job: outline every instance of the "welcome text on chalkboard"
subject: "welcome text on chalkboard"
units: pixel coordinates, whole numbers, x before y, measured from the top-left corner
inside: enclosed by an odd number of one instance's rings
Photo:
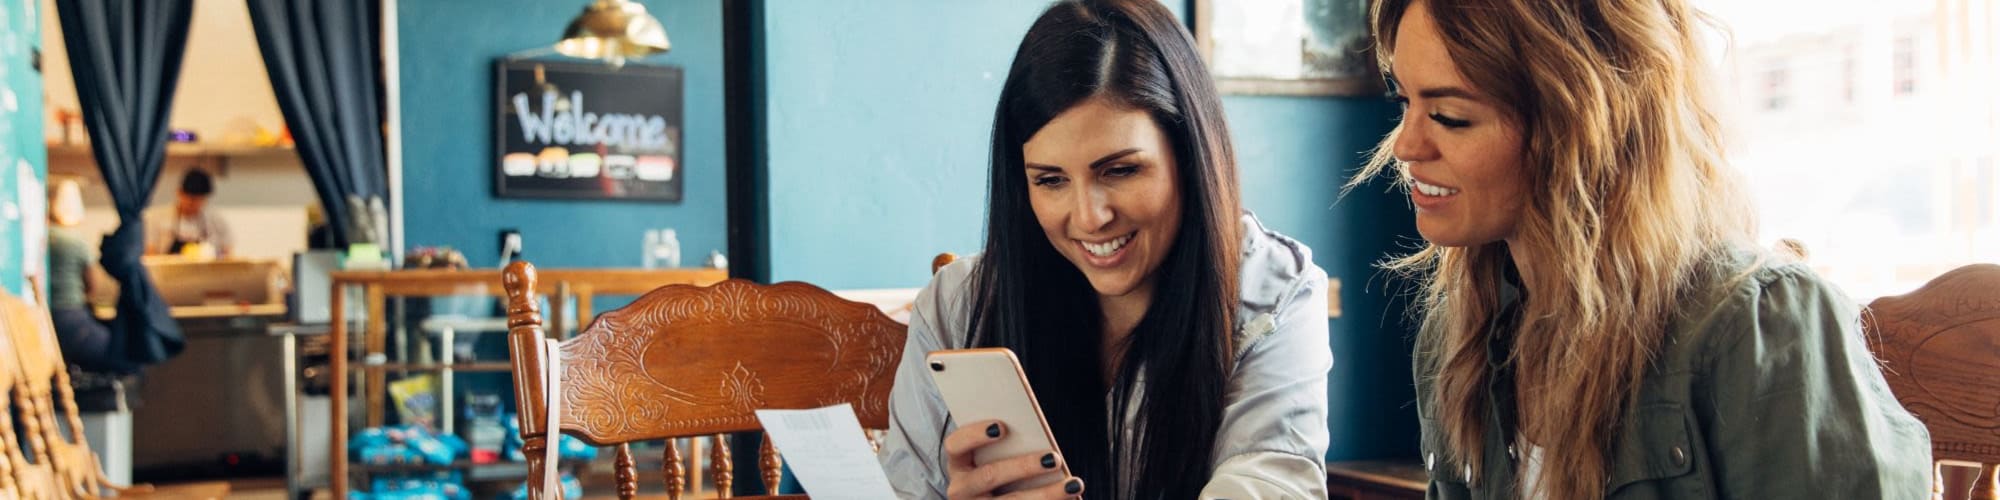
[[[588,63],[503,59],[496,62],[493,169],[495,192],[498,197],[680,201],[684,175],[681,155],[683,74],[678,67],[632,64],[617,67]]]

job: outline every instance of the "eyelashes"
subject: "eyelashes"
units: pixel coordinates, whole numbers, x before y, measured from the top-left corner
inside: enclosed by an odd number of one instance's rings
[[[1467,120],[1454,118],[1435,112],[1425,115],[1431,120],[1448,129],[1460,129],[1471,126],[1471,122]],[[1410,99],[1400,93],[1392,91],[1385,97],[1399,106],[1399,115],[1405,115],[1408,111]]]
[[[1459,129],[1467,127],[1471,125],[1469,121],[1451,118],[1438,113],[1432,113],[1427,116],[1435,122],[1449,129]]]
[[[1134,164],[1122,164],[1104,167],[1099,175],[1108,178],[1123,178],[1138,175],[1141,166]],[[1052,189],[1061,188],[1069,183],[1069,179],[1066,175],[1050,174],[1034,177],[1030,180],[1033,186]]]

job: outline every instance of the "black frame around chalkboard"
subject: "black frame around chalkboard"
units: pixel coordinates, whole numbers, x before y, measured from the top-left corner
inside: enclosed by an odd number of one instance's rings
[[[676,66],[628,64],[616,67],[603,64],[539,60],[512,60],[496,59],[495,69],[492,173],[495,197],[512,198],[617,200],[681,202],[685,175],[683,156],[684,71]],[[563,152],[550,151],[557,145],[538,145],[526,138],[524,120],[549,127],[543,138],[555,141],[581,127],[594,130],[624,129],[623,137],[648,143],[635,147],[594,144],[564,144]],[[529,100],[530,118],[517,115],[512,96],[544,84],[553,86],[563,101],[580,91],[585,98],[580,109],[589,115],[569,119],[544,109],[546,101]],[[597,162],[588,177],[571,177],[570,157],[591,153]],[[516,162],[533,157],[534,172],[528,175],[508,175],[509,154]],[[622,127],[593,128],[598,114],[590,110],[607,111],[619,116]],[[550,119],[567,122],[568,128],[551,124]],[[520,174],[523,164],[515,164],[515,173]],[[614,168],[613,157],[624,157]],[[539,67],[543,78],[534,77]]]

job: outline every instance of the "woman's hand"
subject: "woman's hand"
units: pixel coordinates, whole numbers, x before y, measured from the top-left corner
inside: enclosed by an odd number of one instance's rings
[[[1005,459],[982,465],[975,465],[973,458],[976,449],[1001,441],[1007,434],[1004,424],[996,420],[987,420],[960,427],[944,439],[944,447],[948,457],[948,498],[953,500],[968,499],[1051,499],[1078,498],[1083,488],[1082,480],[1072,477],[1039,487],[1011,492],[997,497],[994,490],[1018,481],[1050,473],[1058,473],[1063,464],[1060,457],[1051,451],[1038,455],[1033,454]]]

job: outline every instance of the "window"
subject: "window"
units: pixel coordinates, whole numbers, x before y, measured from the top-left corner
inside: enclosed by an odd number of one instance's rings
[[[1852,105],[1856,103],[1857,68],[1856,51],[1855,47],[1851,45],[1844,48],[1842,55],[1842,68],[1841,72],[1842,98],[1845,104]]]
[[[1719,89],[1736,89],[1728,95],[1729,162],[1745,175],[1758,205],[1760,241],[1768,245],[1787,238],[1804,244],[1809,264],[1860,302],[1907,292],[1948,270],[1971,263],[2000,261],[2000,141],[2000,80],[2000,32],[2000,10],[1957,2],[1822,2],[1815,0],[1696,0],[1729,31],[1707,38]],[[1839,119],[1814,119],[1810,113],[1841,110]]]
[[[1763,109],[1770,111],[1776,111],[1783,110],[1787,104],[1786,84],[1788,77],[1788,71],[1783,60],[1775,60],[1768,65],[1764,71],[1762,88],[1764,97],[1763,102]]]
[[[1995,227],[1996,211],[1995,197],[2000,194],[2000,186],[1996,186],[1996,175],[1995,166],[1990,157],[1982,157],[1974,164],[1972,172],[1967,176],[1972,180],[1967,184],[1969,188],[1968,198],[1962,201],[1968,214],[1969,226],[1974,229]]]
[[[1894,43],[1893,62],[1894,94],[1899,97],[1912,96],[1916,90],[1916,40],[1914,36],[1905,35],[1897,38]]]

